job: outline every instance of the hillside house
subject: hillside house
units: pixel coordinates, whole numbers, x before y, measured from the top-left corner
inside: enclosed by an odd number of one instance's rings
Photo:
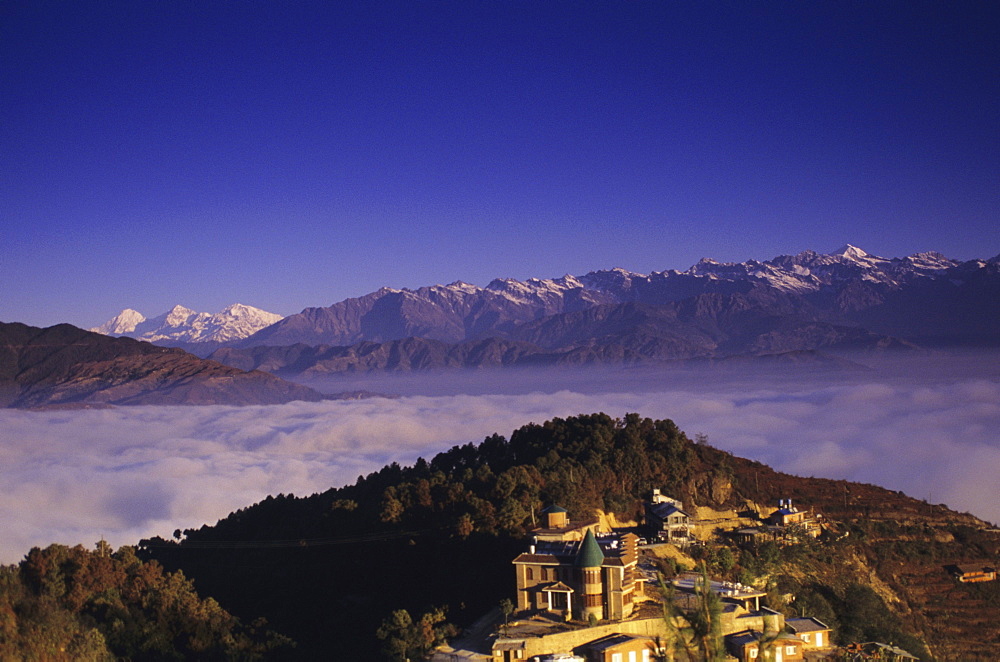
[[[633,534],[603,534],[599,537],[588,528],[582,540],[538,540],[525,552],[514,559],[517,595],[516,607],[519,612],[552,612],[567,620],[574,619],[587,620],[592,616],[598,620],[622,620],[633,613],[637,596],[642,594],[643,579],[637,571],[638,553],[638,538]]]
[[[651,662],[654,650],[653,641],[647,637],[643,637],[629,634],[615,634],[597,640],[588,644],[585,648],[587,655],[587,662]]]
[[[805,651],[828,649],[831,645],[831,637],[832,629],[817,619],[810,617],[801,617],[785,619],[785,625],[796,636],[803,641]]]
[[[683,510],[681,502],[661,494],[660,489],[653,489],[651,501],[644,504],[646,528],[649,532],[651,539],[656,539],[683,547],[689,545],[693,539],[691,531],[691,516]]]
[[[766,523],[777,526],[789,526],[793,524],[801,524],[805,521],[807,513],[799,510],[793,506],[790,499],[779,500],[779,508],[771,513],[766,519]]]
[[[804,658],[804,651],[803,642],[793,635],[782,633],[775,635],[765,635],[761,632],[753,630],[747,630],[724,637],[727,652],[741,662],[757,661],[766,659],[776,662],[801,662]]]
[[[977,564],[958,564],[950,567],[953,575],[959,581],[965,583],[974,583],[992,581],[996,580],[996,576],[997,572],[995,567]]]
[[[779,503],[779,508],[772,512],[765,520],[767,530],[773,535],[778,542],[791,542],[794,537],[793,531],[815,538],[821,534],[822,528],[818,517],[809,512],[800,510],[793,505],[791,499],[781,499]]]
[[[728,534],[740,547],[751,548],[768,541],[775,542],[778,540],[778,531],[779,527],[763,527],[759,528],[743,528],[733,531]]]

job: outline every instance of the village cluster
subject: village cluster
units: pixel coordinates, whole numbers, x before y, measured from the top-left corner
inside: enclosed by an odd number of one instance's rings
[[[664,643],[677,633],[668,629],[663,600],[676,601],[676,613],[693,613],[707,586],[721,600],[721,631],[726,659],[742,662],[810,662],[835,657],[831,628],[814,616],[789,618],[761,603],[767,592],[736,582],[718,581],[696,572],[682,572],[665,586],[646,554],[658,545],[670,545],[683,549],[700,543],[696,533],[700,523],[684,510],[683,504],[654,490],[645,507],[645,525],[639,530],[609,530],[598,517],[571,522],[566,510],[554,504],[542,512],[542,524],[530,532],[526,550],[513,559],[516,595],[510,621],[493,630],[482,632],[438,650],[433,659],[439,662],[477,661],[484,662],[652,662],[665,658]],[[782,500],[758,527],[736,527],[727,533],[739,545],[754,545],[768,540],[783,544],[803,536],[818,537],[825,527],[821,515],[796,508],[790,500]],[[855,646],[856,659],[918,659],[903,650],[877,641]]]

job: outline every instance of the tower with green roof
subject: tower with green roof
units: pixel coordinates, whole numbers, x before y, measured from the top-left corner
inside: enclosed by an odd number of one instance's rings
[[[591,614],[598,620],[604,619],[602,571],[601,567],[604,562],[604,555],[593,532],[589,529],[579,547],[574,563],[576,570],[579,574],[582,595],[579,605],[581,618],[589,621]]]

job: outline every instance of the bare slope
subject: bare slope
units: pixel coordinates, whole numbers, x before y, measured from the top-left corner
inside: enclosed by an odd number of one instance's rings
[[[258,371],[248,372],[196,357],[180,350],[160,347],[126,338],[112,338],[64,324],[42,329],[17,323],[0,323],[0,406],[23,408],[50,406],[76,406],[153,404],[192,405],[225,404],[236,405],[285,403],[294,400],[319,400],[323,396],[310,389]]]

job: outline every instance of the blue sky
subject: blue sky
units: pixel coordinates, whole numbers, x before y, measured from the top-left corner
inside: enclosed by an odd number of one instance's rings
[[[94,326],[127,306],[155,316],[177,303],[213,313],[236,300],[285,315],[389,286],[410,287],[461,280],[483,285],[495,277],[553,277],[618,266],[641,272],[688,267],[703,256],[733,262],[813,249],[827,251],[849,242],[887,258],[933,249],[960,260],[1000,254],[1000,45],[1000,7],[990,2],[422,2],[49,2],[10,0],[0,5],[0,319],[44,326],[60,322]]]

